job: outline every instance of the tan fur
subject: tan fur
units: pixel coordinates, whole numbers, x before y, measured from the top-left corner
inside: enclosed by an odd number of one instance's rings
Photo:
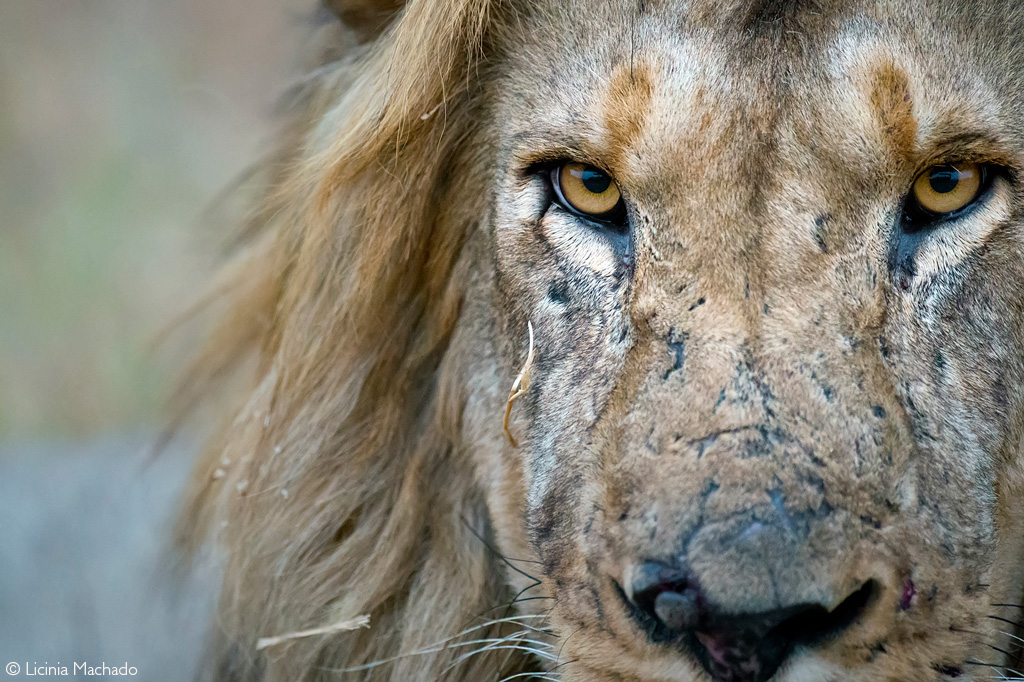
[[[1024,103],[1015,31],[1024,27],[1011,5],[990,12],[961,3],[731,2],[492,2],[488,0],[335,1],[327,4],[349,25],[325,26],[324,61],[293,96],[292,122],[278,152],[264,166],[266,188],[243,231],[238,258],[223,279],[223,321],[187,377],[178,401],[186,411],[234,370],[249,373],[236,410],[197,466],[178,530],[183,544],[194,549],[209,537],[225,554],[223,590],[206,672],[214,680],[511,680],[533,671],[570,682],[710,680],[687,652],[652,641],[630,617],[616,589],[636,561],[682,557],[711,601],[741,614],[803,599],[833,604],[869,579],[878,585],[876,600],[858,623],[826,646],[799,650],[774,679],[778,682],[981,679],[1012,668],[1024,610],[998,606],[1024,601],[1024,296],[1024,248],[1014,176],[999,181],[985,207],[905,254],[891,228],[916,172],[946,157],[1024,167]],[[631,208],[629,248],[548,202],[540,166],[563,159],[593,164],[613,173]],[[511,409],[512,447],[502,432],[509,387],[526,360],[528,322],[537,332],[530,386]],[[330,626],[365,614],[371,628],[293,639],[257,652],[257,639]],[[902,609],[901,595],[912,582],[916,600]]]

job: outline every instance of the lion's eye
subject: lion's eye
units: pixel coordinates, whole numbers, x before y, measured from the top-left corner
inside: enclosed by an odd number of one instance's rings
[[[601,221],[617,224],[621,223],[625,217],[624,203],[618,187],[610,175],[596,167],[578,163],[566,163],[552,169],[552,184],[559,202],[567,209],[580,215]]]
[[[956,212],[968,206],[979,196],[983,181],[983,167],[974,163],[963,163],[934,166],[927,169],[915,180],[912,191],[912,199],[922,211],[938,218]]]

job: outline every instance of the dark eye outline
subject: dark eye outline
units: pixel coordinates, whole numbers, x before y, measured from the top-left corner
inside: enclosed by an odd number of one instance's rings
[[[904,201],[902,223],[904,231],[912,233],[935,229],[946,223],[957,220],[976,209],[990,192],[995,179],[1005,174],[1005,170],[991,163],[971,162],[979,167],[980,181],[976,193],[965,205],[953,211],[942,213],[932,211],[921,205],[914,195],[913,187],[922,174],[927,173],[932,169],[947,166],[955,166],[963,162],[947,162],[930,165],[914,176],[913,181]]]
[[[580,211],[564,196],[561,187],[561,173],[564,167],[578,162],[563,160],[549,166],[546,171],[547,180],[553,194],[555,202],[563,209],[576,216],[610,230],[619,234],[626,234],[630,228],[624,193],[613,176],[597,166],[586,164],[588,168],[598,171],[608,176],[612,182],[616,184],[620,195],[618,203],[612,210],[601,214],[591,214]]]

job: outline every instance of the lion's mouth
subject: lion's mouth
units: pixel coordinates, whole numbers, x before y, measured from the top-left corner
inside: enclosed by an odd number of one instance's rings
[[[874,599],[879,589],[875,581],[869,581],[830,611],[818,605],[798,606],[761,617],[744,617],[738,622],[731,622],[727,619],[714,623],[702,624],[689,638],[688,645],[705,668],[717,682],[763,682],[770,679],[797,646],[813,646],[825,642],[854,623]]]
[[[649,636],[653,641],[677,644],[696,658],[716,682],[765,682],[771,679],[797,646],[812,647],[828,641],[856,622],[881,592],[880,584],[870,579],[833,609],[828,610],[820,605],[800,605],[770,613],[732,617],[712,617],[706,611],[700,615],[692,629],[680,632],[669,629],[662,623],[650,623]]]

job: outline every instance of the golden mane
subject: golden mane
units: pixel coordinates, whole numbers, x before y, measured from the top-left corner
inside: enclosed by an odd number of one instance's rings
[[[490,0],[412,0],[378,38],[358,44],[351,31],[336,25],[329,28],[334,45],[350,43],[343,56],[335,46],[300,92],[280,152],[262,167],[270,179],[259,206],[244,226],[244,248],[219,287],[228,303],[220,325],[187,375],[178,402],[186,410],[240,363],[256,370],[233,421],[212,442],[196,468],[177,533],[182,544],[192,549],[215,534],[226,555],[220,610],[206,674],[217,679],[309,680],[385,660],[391,662],[344,677],[409,682],[445,679],[483,680],[527,669],[526,657],[510,658],[506,649],[458,661],[468,649],[432,646],[502,613],[493,609],[510,598],[495,556],[480,538],[488,532],[485,510],[458,444],[463,397],[458,359],[445,354],[459,313],[466,276],[459,265],[466,237],[485,209],[450,197],[476,197],[489,172],[472,152],[480,143],[477,57],[484,54],[497,19]],[[257,652],[256,638],[333,624],[365,613],[372,617],[369,629],[297,639]],[[474,630],[462,639],[483,640],[507,624]]]

